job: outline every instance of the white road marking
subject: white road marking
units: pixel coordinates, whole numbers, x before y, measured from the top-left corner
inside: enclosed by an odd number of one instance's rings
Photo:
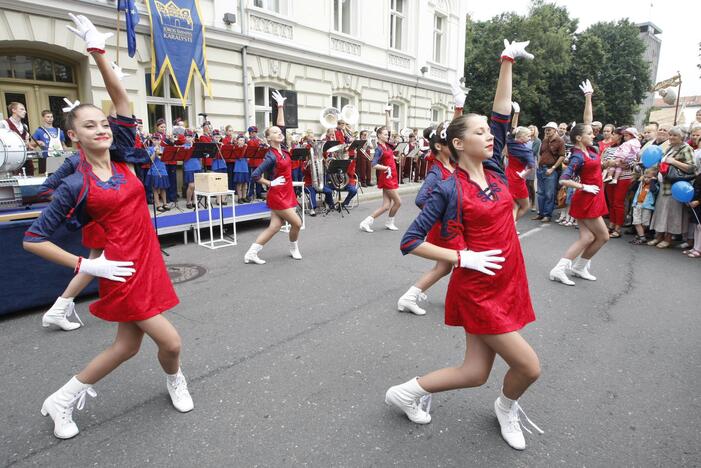
[[[526,232],[519,235],[519,239],[523,239],[535,233],[540,231],[545,228],[549,226],[549,224],[547,224],[532,229],[527,231]]]

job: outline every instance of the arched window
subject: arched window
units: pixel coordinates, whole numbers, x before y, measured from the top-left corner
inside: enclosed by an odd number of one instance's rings
[[[54,82],[61,83],[75,84],[75,73],[72,65],[64,62],[47,58],[25,55],[0,55],[0,79],[5,78],[25,80]]]

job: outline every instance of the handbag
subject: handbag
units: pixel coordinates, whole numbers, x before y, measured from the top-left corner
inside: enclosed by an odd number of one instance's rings
[[[688,173],[683,171],[677,167],[670,164],[664,179],[673,184],[680,181],[692,181],[695,177],[695,173]]]
[[[567,202],[567,187],[562,186],[559,190],[556,197],[556,203],[558,208],[565,208],[567,205],[566,200]]]

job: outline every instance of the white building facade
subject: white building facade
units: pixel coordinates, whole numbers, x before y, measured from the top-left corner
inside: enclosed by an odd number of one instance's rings
[[[155,121],[163,116],[170,126],[175,117],[182,117],[194,127],[202,121],[198,114],[206,114],[215,127],[231,125],[239,131],[254,123],[263,128],[270,124],[269,88],[297,91],[299,132],[310,130],[320,134],[319,111],[329,106],[356,105],[360,114],[359,128],[370,128],[384,123],[383,107],[392,104],[392,125],[396,131],[404,127],[421,128],[451,116],[453,103],[448,82],[464,75],[465,2],[455,0],[199,0],[206,31],[208,69],[211,86],[211,97],[199,80],[193,81],[185,107],[172,90],[168,79],[154,91],[150,85],[151,61],[149,20],[143,0],[136,1],[142,18],[137,29],[137,52],[133,59],[127,56],[123,14],[119,47],[116,36],[116,0],[0,0],[0,100],[4,111],[8,102],[19,100],[27,105],[30,128],[39,126],[41,109],[50,109],[59,114],[63,96],[108,107],[108,97],[96,68],[88,59],[83,44],[67,30],[69,11],[86,15],[103,31],[115,33],[106,46],[109,59],[116,60],[118,50],[120,65],[128,75],[123,81],[132,99],[135,115],[143,119],[146,128],[153,128]]]

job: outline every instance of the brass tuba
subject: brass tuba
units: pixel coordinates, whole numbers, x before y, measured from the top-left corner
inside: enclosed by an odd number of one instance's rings
[[[311,154],[309,164],[311,165],[310,169],[313,186],[317,192],[323,192],[325,181],[325,168],[323,158],[323,147],[325,142],[322,140],[314,140],[310,153]]]

